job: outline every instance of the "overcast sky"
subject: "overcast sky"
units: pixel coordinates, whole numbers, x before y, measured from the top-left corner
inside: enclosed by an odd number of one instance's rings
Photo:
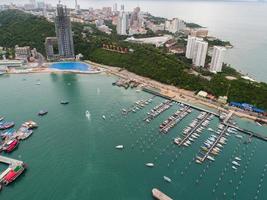
[[[0,4],[9,3],[14,3],[21,4],[28,3],[31,1],[29,0],[0,0]],[[207,1],[260,1],[258,0],[206,0]],[[55,3],[59,1],[57,0],[35,0],[38,1],[42,1],[50,3],[53,2]],[[204,0],[171,0],[172,1],[206,1]],[[75,1],[76,0],[62,0],[62,2],[71,3]],[[95,0],[78,0],[78,2],[81,1],[85,2],[88,1],[88,2],[97,1]],[[163,0],[140,0],[143,1],[165,1]],[[97,0],[98,1],[111,1],[116,2],[116,0]],[[123,0],[126,1],[140,1],[138,0]],[[171,1],[169,0],[167,0],[169,1]]]

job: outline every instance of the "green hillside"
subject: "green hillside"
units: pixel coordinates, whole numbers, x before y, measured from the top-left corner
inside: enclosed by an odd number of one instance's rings
[[[14,48],[15,45],[24,46],[30,46],[33,48],[35,48],[42,53],[45,53],[44,46],[44,42],[46,37],[51,36],[55,36],[54,24],[47,21],[46,19],[28,14],[18,10],[8,10],[0,12],[0,46]]]

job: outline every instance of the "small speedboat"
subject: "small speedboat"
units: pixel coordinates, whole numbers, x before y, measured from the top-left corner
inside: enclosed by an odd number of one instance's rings
[[[40,116],[43,116],[47,114],[49,112],[45,110],[42,110],[38,112],[39,117]]]
[[[11,140],[7,142],[4,150],[8,153],[12,152],[18,145],[19,143],[20,142],[16,139],[12,140]]]
[[[5,123],[1,123],[0,126],[0,130],[3,130],[11,128],[16,124],[13,122],[3,122]]]
[[[236,166],[240,166],[241,165],[237,162],[236,161],[232,161],[232,164]]]
[[[118,145],[114,148],[119,149],[123,149],[125,147],[122,145]]]
[[[102,117],[105,121],[106,117],[104,114]]]
[[[0,121],[1,121],[5,118],[3,116],[0,116]]]
[[[167,176],[163,176],[163,177],[165,181],[170,183],[172,180],[168,177]]]
[[[238,161],[241,161],[241,158],[240,157],[236,157],[234,158]]]
[[[145,165],[148,167],[154,167],[154,164],[152,163],[146,163]]]
[[[63,100],[60,102],[60,104],[65,105],[69,104],[69,101]]]
[[[232,166],[232,169],[236,170],[238,169],[234,166]]]

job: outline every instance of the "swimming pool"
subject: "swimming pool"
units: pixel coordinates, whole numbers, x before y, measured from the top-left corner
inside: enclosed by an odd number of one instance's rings
[[[57,62],[59,63],[55,63],[50,66],[50,68],[61,70],[76,71],[90,71],[91,69],[90,65],[80,62]]]

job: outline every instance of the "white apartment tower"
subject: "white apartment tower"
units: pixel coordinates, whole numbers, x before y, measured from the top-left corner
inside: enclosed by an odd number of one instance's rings
[[[194,56],[195,46],[196,41],[203,41],[203,39],[202,38],[198,38],[193,36],[191,36],[189,34],[186,48],[186,58],[191,59],[193,59]]]
[[[193,58],[193,65],[198,67],[202,66],[203,68],[205,65],[205,61],[207,53],[208,47],[208,43],[204,41],[196,41],[195,44],[195,46]]]
[[[176,18],[171,19],[173,20],[166,20],[165,23],[165,30],[170,31],[168,32],[174,33],[178,32],[186,28],[186,25],[184,21],[180,19]]]
[[[124,11],[123,8],[120,12],[119,17],[118,15],[117,30],[117,34],[122,35],[127,35],[127,31],[126,33],[127,27],[127,15]]]
[[[222,68],[222,66],[224,58],[226,52],[226,48],[224,47],[218,46],[214,46],[210,68],[209,70],[212,72],[217,73],[217,72],[221,72]]]

